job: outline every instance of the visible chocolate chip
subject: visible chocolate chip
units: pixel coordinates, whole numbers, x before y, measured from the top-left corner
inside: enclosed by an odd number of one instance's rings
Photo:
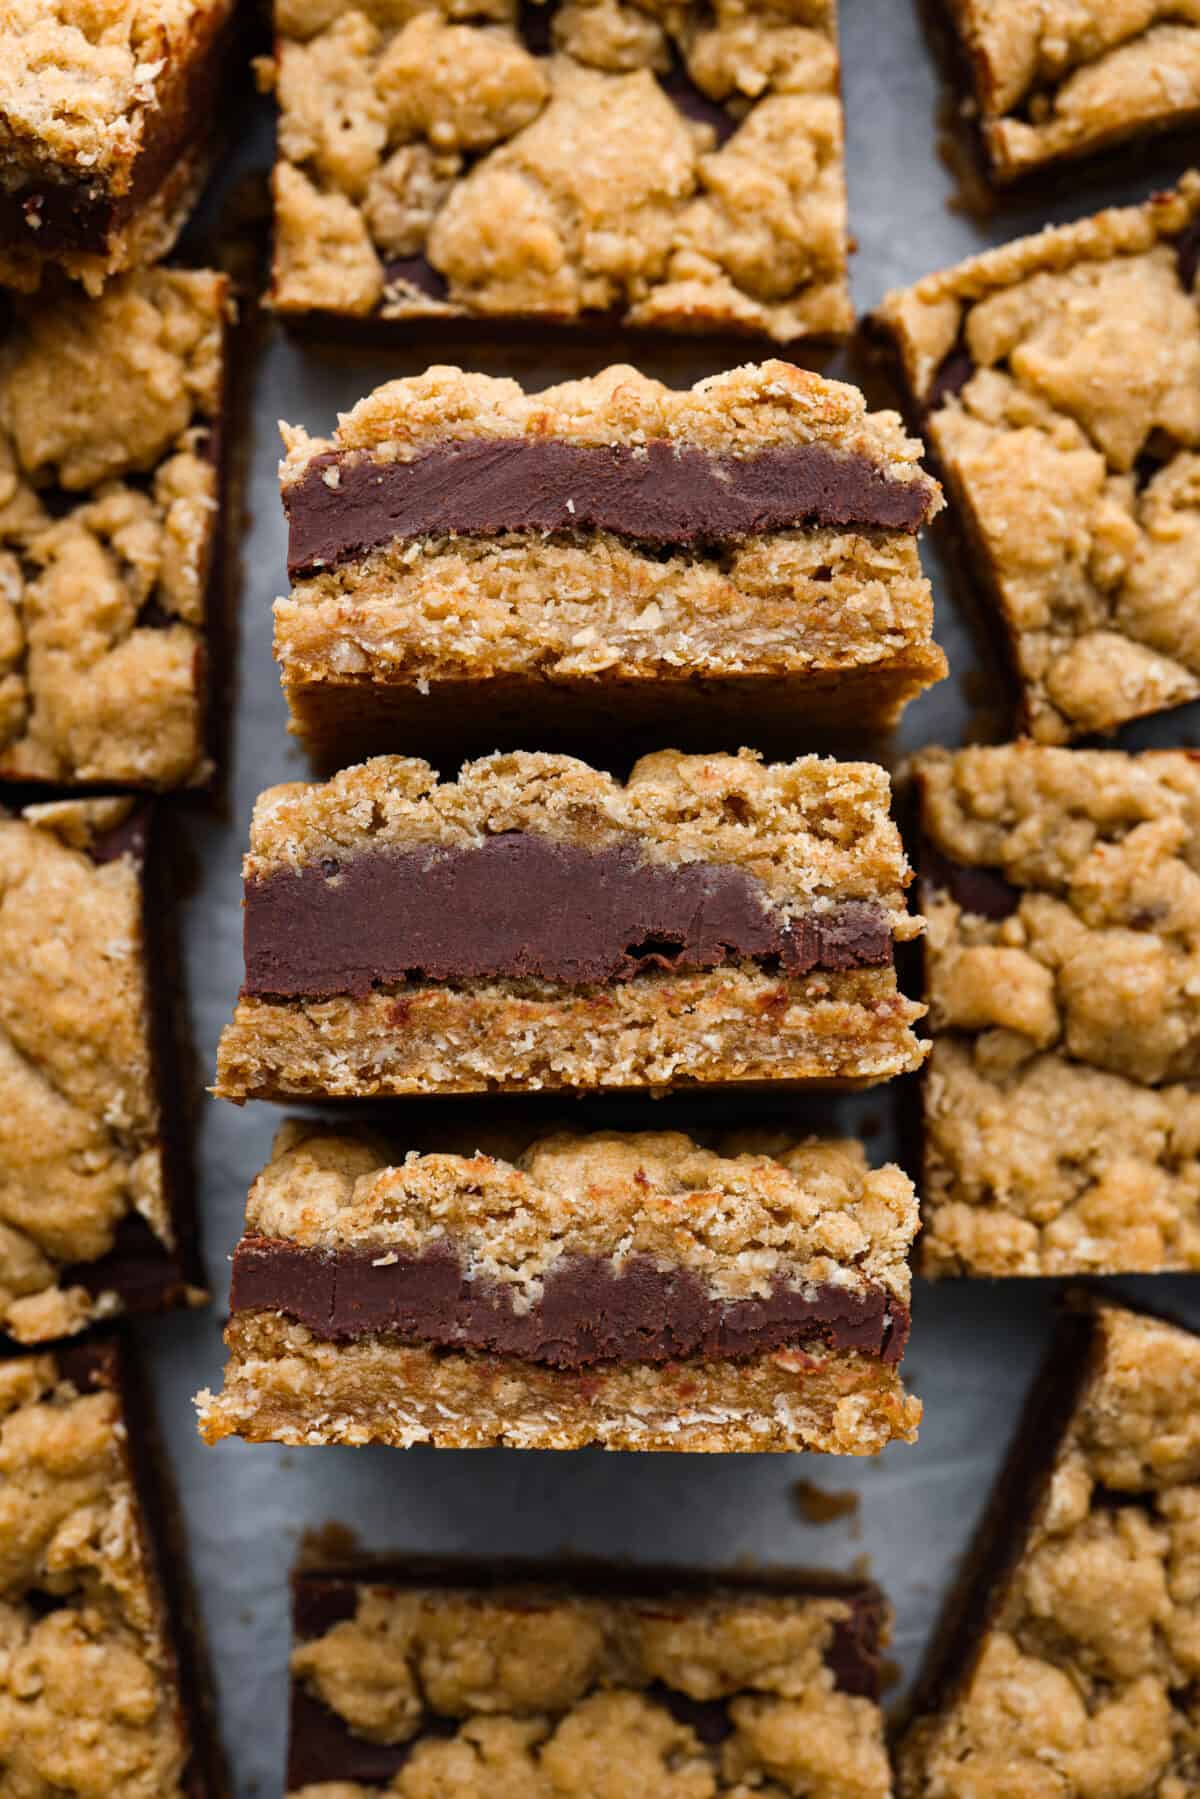
[[[813,582],[822,583],[828,583],[832,581],[833,576],[833,572],[831,567],[827,565],[822,565],[812,572],[810,578]]]
[[[947,858],[928,844],[922,859],[922,874],[932,886],[945,892],[966,912],[995,921],[1009,917],[1019,909],[1021,890],[995,869],[961,864]]]
[[[320,866],[321,872],[327,879],[332,879],[340,873],[341,865],[337,859],[332,857],[321,858]]]
[[[518,19],[518,34],[526,50],[533,56],[548,56],[553,51],[553,43],[551,19],[552,7],[548,0],[520,0]]]
[[[943,361],[934,377],[926,399],[926,410],[932,413],[964,388],[974,372],[975,366],[972,356],[961,340]]]
[[[445,299],[449,291],[447,282],[438,270],[421,254],[405,258],[393,259],[384,264],[385,285],[404,283],[417,289],[428,297],[439,300]]]
[[[1195,284],[1198,269],[1200,265],[1200,216],[1174,239],[1179,279],[1186,292],[1191,293]]]
[[[709,1747],[717,1746],[733,1734],[734,1729],[727,1702],[723,1700],[698,1701],[683,1693],[660,1682],[654,1682],[645,1690],[647,1699],[662,1706],[674,1720],[691,1729],[702,1744]]]
[[[739,122],[724,105],[710,98],[694,82],[677,51],[669,71],[658,76],[659,84],[680,113],[689,120],[711,126],[715,132],[718,146],[723,144],[735,133]]]

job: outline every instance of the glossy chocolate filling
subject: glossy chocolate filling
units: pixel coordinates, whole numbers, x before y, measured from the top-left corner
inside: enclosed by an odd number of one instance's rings
[[[289,574],[294,578],[349,561],[401,538],[511,532],[603,531],[653,547],[710,547],[756,534],[812,524],[917,531],[928,515],[934,489],[927,480],[896,480],[867,456],[839,451],[820,443],[775,444],[743,456],[655,439],[644,445],[585,445],[529,436],[442,442],[407,461],[378,460],[363,451],[314,456],[297,482],[283,492],[289,520]]]
[[[660,1611],[674,1611],[685,1600],[730,1587],[736,1593],[831,1598],[844,1601],[849,1615],[835,1623],[824,1657],[836,1687],[849,1694],[876,1699],[880,1681],[880,1637],[886,1612],[877,1588],[847,1581],[762,1576],[760,1585],[741,1578],[648,1571],[640,1578],[629,1569],[589,1565],[557,1577],[563,1593],[639,1599]],[[417,1736],[402,1744],[378,1744],[356,1734],[337,1713],[314,1697],[300,1681],[292,1681],[287,1780],[289,1790],[339,1780],[383,1787],[394,1777],[421,1740],[453,1737],[465,1721],[426,1711]],[[404,1577],[403,1572],[381,1569],[361,1577],[300,1573],[294,1585],[294,1630],[297,1641],[313,1641],[355,1615],[363,1587],[394,1586],[403,1592],[426,1583],[451,1592],[476,1591],[484,1598],[498,1586],[516,1610],[522,1602],[505,1583],[511,1576],[501,1564],[472,1582],[464,1582],[462,1570]],[[703,1746],[715,1749],[734,1731],[729,1702],[737,1696],[700,1702],[658,1681],[644,1690],[644,1696],[694,1731]],[[547,1600],[546,1574],[522,1564],[519,1577],[536,1580],[525,1607],[533,1624]]]
[[[407,980],[538,979],[574,986],[626,981],[647,970],[701,970],[750,959],[795,978],[817,969],[837,971],[891,964],[891,921],[877,902],[857,900],[836,901],[825,911],[791,919],[775,908],[758,880],[733,864],[645,862],[628,846],[596,850],[532,833],[513,832],[465,849],[371,849],[346,859],[275,870],[245,883],[245,993],[278,998],[367,995],[375,986],[395,986]]]
[[[546,1274],[541,1295],[519,1313],[509,1284],[472,1276],[451,1243],[442,1241],[419,1255],[379,1250],[322,1251],[277,1238],[246,1236],[234,1255],[230,1310],[282,1312],[327,1341],[347,1342],[375,1333],[390,1333],[414,1342],[519,1359],[571,1372],[601,1364],[747,1357],[812,1342],[899,1363],[909,1332],[909,1312],[878,1285],[853,1290],[825,1283],[798,1289],[777,1278],[765,1297],[732,1299],[716,1295],[686,1266],[665,1268],[648,1256],[630,1256],[620,1263],[596,1256],[564,1255]]]

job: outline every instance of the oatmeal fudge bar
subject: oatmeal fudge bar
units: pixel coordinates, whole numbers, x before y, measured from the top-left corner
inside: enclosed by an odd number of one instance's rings
[[[1027,744],[922,753],[915,764],[922,803],[921,903],[927,917],[926,990],[935,1042],[926,1080],[923,1270],[926,1274],[1051,1275],[1200,1268],[1200,800],[1200,759],[1188,752],[1075,751]]]
[[[920,932],[903,899],[910,872],[890,810],[890,782],[883,767],[815,758],[765,766],[755,755],[699,757],[666,751],[641,759],[625,785],[575,759],[543,753],[498,754],[464,765],[457,779],[441,781],[425,761],[385,756],[346,770],[327,783],[269,788],[255,806],[245,873],[245,980],[233,1019],[221,1038],[216,1091],[231,1099],[638,1087],[777,1081],[866,1085],[918,1066],[924,1052],[909,1028],[923,1011],[897,991],[892,944]]]
[[[179,1523],[164,1479],[162,1451],[133,1352],[109,1336],[0,1362],[0,1612],[5,1648],[0,1670],[0,1790],[14,1798],[55,1794],[70,1799],[120,1794],[121,1799],[224,1799],[228,1791],[212,1717]]]
[[[232,301],[226,276],[152,268],[117,278],[100,298],[28,303],[0,345],[0,780],[56,785],[119,785],[156,790],[203,783],[210,777],[208,648],[222,625],[224,456],[222,412]]]
[[[259,70],[280,101],[272,303],[282,314],[353,326],[428,318],[583,320],[589,317],[649,328],[748,332],[781,340],[843,337],[852,325],[834,0],[803,0],[781,9],[765,0],[721,0],[666,8],[650,0],[444,0],[399,8],[388,0],[276,0],[277,55]]]
[[[1197,697],[1200,693],[1200,329],[1196,281],[1200,240],[1200,173],[1190,172],[1174,192],[1000,247],[886,297],[875,322],[898,349],[906,381],[1012,648],[1023,697],[1023,725],[1040,742],[1064,742]]]
[[[1184,1799],[1200,1790],[1199,1652],[1196,1629],[1197,1545],[1200,1516],[1200,1339],[1185,1329],[1116,1305],[1102,1304],[1067,1320],[1056,1339],[968,1566],[966,1580],[946,1616],[898,1756],[901,1799],[1150,1799]]]
[[[868,413],[858,390],[772,360],[674,391],[626,366],[527,396],[515,382],[443,367],[384,385],[343,416],[332,440],[289,428],[281,481],[289,523],[290,596],[275,603],[276,649],[294,726],[320,758],[357,759],[408,741],[438,714],[457,736],[477,718],[489,749],[536,716],[559,724],[691,713],[709,748],[719,707],[740,732],[749,706],[759,725],[852,721],[857,729],[891,725],[907,700],[945,673],[945,658],[931,641],[932,599],[918,559],[916,532],[942,501],[894,413]]]
[[[1084,156],[1131,137],[1192,124],[1200,117],[1200,4],[1193,0],[1069,0],[944,0],[973,84],[985,152],[994,177],[1006,182],[1064,159]]]
[[[119,1311],[145,1311],[203,1301],[189,1190],[186,1129],[172,1044],[170,977],[159,942],[161,922],[150,814],[127,799],[63,802],[0,815],[0,1331],[28,1345],[68,1335]]]
[[[170,249],[200,188],[211,158],[215,102],[231,51],[236,0],[7,0],[0,12],[0,283],[32,292],[49,266],[64,270],[96,293],[116,271],[156,261]]]
[[[382,1793],[413,1799],[452,1793],[464,1799],[595,1799],[618,1793],[682,1799],[782,1795],[829,1799],[889,1799],[891,1780],[878,1701],[881,1649],[889,1637],[889,1608],[869,1582],[821,1574],[704,1577],[678,1570],[454,1566],[427,1570],[417,1566],[300,1572],[294,1579],[288,1799],[370,1799]]]
[[[297,1122],[285,1126],[249,1197],[244,1234],[234,1255],[225,1392],[201,1395],[202,1432],[210,1442],[235,1433],[252,1441],[434,1443],[441,1447],[573,1448],[596,1442],[615,1449],[739,1451],[812,1449],[872,1454],[894,1437],[914,1439],[921,1406],[904,1395],[898,1372],[909,1329],[909,1253],[918,1223],[912,1184],[896,1166],[870,1170],[858,1142],[743,1136],[708,1150],[679,1132],[556,1134],[500,1156],[474,1149],[425,1153]]]

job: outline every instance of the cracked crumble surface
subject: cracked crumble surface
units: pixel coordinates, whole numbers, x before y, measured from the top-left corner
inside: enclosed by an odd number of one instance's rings
[[[1173,193],[1015,242],[888,295],[876,316],[899,349],[905,374],[1013,646],[1027,727],[1039,741],[1064,742],[1200,696],[1200,620],[1193,598],[1200,579],[1200,326],[1194,257],[1176,241],[1200,218],[1200,172],[1192,171]]]
[[[218,502],[218,473],[207,439],[218,419],[229,299],[227,279],[221,275],[154,269],[118,278],[99,300],[73,299],[27,308],[0,352],[0,770],[8,779],[53,782],[111,782],[164,789],[205,779],[204,716],[206,607]]]
[[[1046,1274],[1200,1267],[1200,1106],[1187,1085],[1200,1070],[1200,761],[1185,752],[1073,751],[1021,744],[919,755],[916,761],[926,845],[967,874],[927,867],[927,997],[936,1041],[925,1096],[927,1160],[922,1265],[929,1273]]]
[[[161,1601],[143,1551],[137,1502],[124,1451],[125,1426],[117,1394],[105,1388],[83,1392],[61,1377],[52,1355],[5,1361],[0,1368],[0,1638],[0,1789],[18,1799],[93,1799],[120,1793],[123,1799],[182,1799],[186,1755]]]
[[[875,899],[888,912],[895,937],[906,940],[921,930],[903,901],[911,872],[890,809],[890,779],[882,766],[810,756],[788,763],[765,763],[751,751],[709,757],[664,750],[639,759],[625,784],[573,757],[539,752],[498,753],[464,764],[455,779],[441,781],[426,761],[396,756],[376,757],[320,784],[291,783],[264,790],[255,805],[244,872],[248,881],[330,856],[384,847],[467,846],[501,832],[536,832],[595,850],[632,841],[647,860],[733,864],[753,875],[776,902],[806,907],[825,899]]]
[[[950,9],[969,59],[980,109],[985,145],[995,174],[1006,181],[1060,158],[1084,155],[1138,133],[1190,123],[1200,111],[1200,0],[1040,0],[1015,6],[1007,0],[950,0]]]
[[[1200,1782],[1200,1723],[1195,1698],[1200,1662],[1200,1343],[1190,1332],[1111,1306],[1098,1306],[1090,1376],[1054,1463],[1051,1479],[961,1690],[935,1715],[919,1720],[900,1749],[900,1792],[908,1799],[1187,1799]]]
[[[293,1120],[278,1133],[272,1160],[250,1189],[246,1230],[324,1250],[377,1249],[418,1255],[436,1241],[449,1240],[478,1277],[523,1290],[525,1305],[538,1296],[545,1273],[561,1256],[651,1256],[665,1266],[687,1266],[722,1296],[743,1297],[766,1292],[781,1274],[800,1284],[834,1282],[849,1289],[873,1282],[907,1303],[911,1286],[907,1258],[917,1226],[912,1184],[895,1165],[872,1171],[858,1142],[746,1137],[710,1151],[679,1132],[561,1134],[535,1139],[507,1160],[481,1153],[401,1153],[367,1134],[339,1135]]]
[[[98,865],[86,853],[93,835],[115,827],[131,809],[128,801],[91,801],[29,809],[21,818],[0,814],[0,1248],[0,1326],[25,1343],[72,1333],[118,1307],[117,1295],[57,1284],[62,1266],[97,1260],[111,1249],[118,1225],[130,1212],[137,1212],[166,1247],[172,1244],[150,1057],[139,867],[130,854]]]
[[[294,1649],[292,1677],[338,1716],[352,1733],[371,1741],[415,1746],[386,1790],[408,1799],[432,1799],[447,1791],[492,1799],[607,1799],[635,1791],[681,1799],[794,1794],[814,1799],[885,1799],[891,1788],[879,1710],[871,1700],[838,1691],[825,1659],[836,1623],[850,1614],[844,1599],[732,1595],[666,1597],[663,1601],[568,1599],[538,1589],[475,1595],[363,1585],[354,1616]],[[726,1702],[731,1732],[722,1743],[709,1747],[656,1696],[662,1687],[695,1702]],[[366,1799],[367,1790],[350,1781],[300,1788],[291,1799]],[[426,1708],[460,1723],[448,1739],[420,1733]]]
[[[627,325],[753,330],[785,341],[805,335],[841,336],[853,322],[848,290],[844,168],[834,0],[805,0],[778,8],[764,0],[717,0],[714,12],[652,0],[565,0],[536,21],[550,38],[549,55],[532,55],[520,35],[516,0],[422,0],[401,9],[372,0],[276,0],[277,54],[260,72],[279,97],[281,159],[276,167],[274,303],[281,310],[401,317],[443,313],[576,318],[588,312],[620,313]],[[679,107],[658,77],[681,77],[692,97]]]
[[[516,380],[485,375],[450,365],[434,365],[419,375],[385,382],[340,416],[332,438],[312,438],[302,427],[282,426],[286,455],[280,471],[284,489],[302,477],[312,459],[330,453],[369,452],[374,459],[408,460],[443,440],[527,437],[594,445],[640,443],[652,438],[709,450],[753,453],[769,446],[817,442],[877,464],[888,479],[913,483],[925,492],[929,517],[941,506],[939,485],[921,467],[922,443],[907,433],[897,412],[869,410],[861,390],[772,358],[705,377],[689,388],[672,388],[629,365],[614,364],[594,375],[527,393]]]

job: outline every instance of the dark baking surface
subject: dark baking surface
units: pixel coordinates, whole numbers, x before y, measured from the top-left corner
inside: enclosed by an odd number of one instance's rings
[[[281,1787],[287,1700],[287,1575],[303,1530],[339,1518],[369,1547],[400,1552],[551,1555],[559,1551],[726,1567],[744,1556],[763,1569],[814,1563],[847,1570],[863,1555],[897,1609],[894,1655],[909,1679],[1009,1442],[1054,1319],[1052,1283],[916,1282],[906,1382],[927,1404],[919,1441],[863,1463],[810,1456],[692,1457],[369,1449],[294,1450],[198,1442],[190,1397],[221,1378],[220,1329],[248,1183],[268,1158],[279,1109],[204,1103],[199,1159],[211,1308],[142,1325],[191,1533],[239,1799],[276,1799]],[[456,336],[449,331],[412,333],[381,354],[324,351],[273,331],[264,341],[255,375],[237,696],[228,815],[186,813],[200,877],[186,901],[187,953],[201,1080],[211,1078],[216,1041],[241,981],[241,862],[253,798],[267,783],[306,778],[271,661],[271,599],[286,588],[286,529],[277,489],[280,417],[327,434],[342,411],[384,380],[454,360],[537,387],[629,359],[678,385],[761,353],[755,344],[557,334],[545,327],[503,346],[488,332]],[[855,303],[864,314],[889,288],[1041,225],[1143,197],[1186,166],[1176,140],[1157,141],[1106,170],[1070,169],[1039,198],[1018,197],[984,219],[956,204],[959,185],[937,154],[946,114],[938,71],[913,0],[841,0]],[[950,533],[939,519],[923,542],[923,559],[936,584],[937,637],[951,659],[951,677],[913,705],[889,754],[893,762],[918,745],[1005,736],[1013,698],[971,585],[957,576]],[[710,1128],[772,1123],[796,1132],[838,1128],[861,1134],[874,1161],[892,1156],[917,1110],[916,1082],[904,1080],[852,1099],[686,1097],[640,1104],[618,1095],[568,1108],[572,1127]],[[1121,745],[1200,743],[1200,708],[1193,707],[1123,731]],[[799,1480],[859,1495],[858,1511],[822,1526],[810,1522],[793,1495]],[[875,406],[899,400],[881,365],[856,353],[822,361],[825,371],[860,381]],[[1200,1322],[1200,1290],[1184,1277],[1123,1283],[1194,1323]],[[270,109],[263,103],[240,154],[240,171],[266,167]],[[499,1107],[498,1114],[562,1122],[563,1100]],[[397,1107],[395,1127],[406,1132],[412,1109]],[[754,706],[747,706],[745,738],[754,743]],[[806,747],[804,718],[796,719],[797,751]]]

